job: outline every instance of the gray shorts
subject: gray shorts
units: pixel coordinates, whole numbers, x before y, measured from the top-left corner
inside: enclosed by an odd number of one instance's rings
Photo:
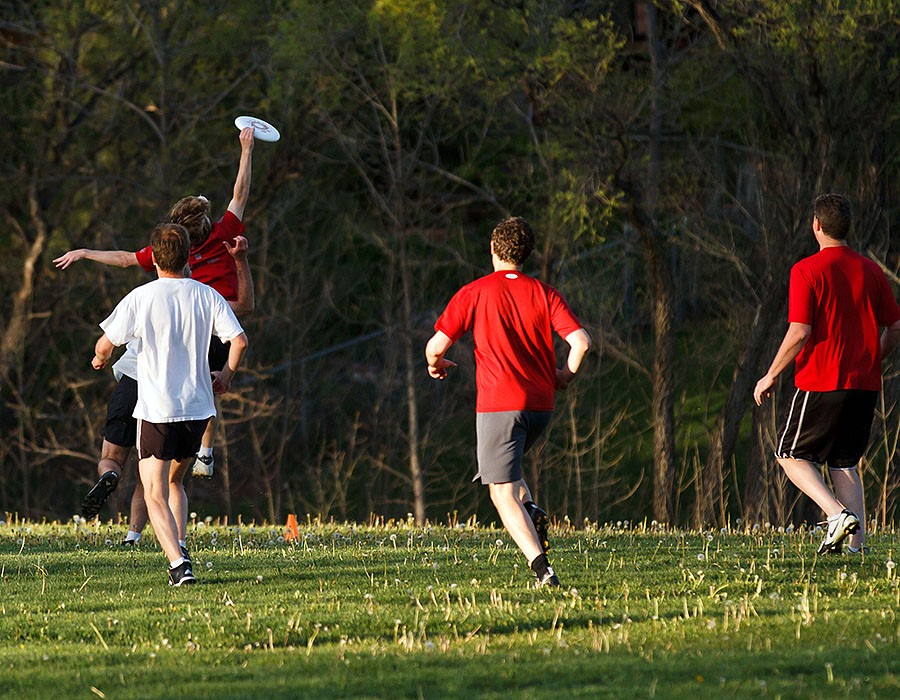
[[[552,411],[503,411],[505,412],[476,413],[477,456],[478,472],[472,481],[480,479],[483,484],[516,482],[522,479],[522,459],[524,454],[534,443],[550,422]]]

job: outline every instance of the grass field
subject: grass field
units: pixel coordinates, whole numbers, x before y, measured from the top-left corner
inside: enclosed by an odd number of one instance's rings
[[[122,551],[123,527],[101,524],[36,524],[7,519],[0,529],[0,698],[513,698],[841,698],[900,697],[900,590],[893,560],[899,544],[893,534],[874,535],[868,557],[815,558],[816,533],[768,530],[706,533],[662,532],[648,526],[623,526],[553,533],[551,559],[564,584],[561,590],[533,590],[526,564],[504,532],[483,527],[380,527],[309,525],[301,528],[300,543],[284,543],[282,528],[191,526],[190,543],[200,585],[175,589],[166,585],[165,560],[151,535],[137,551]]]

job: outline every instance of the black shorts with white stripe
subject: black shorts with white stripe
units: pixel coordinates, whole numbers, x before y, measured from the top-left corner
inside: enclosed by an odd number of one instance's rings
[[[825,464],[834,469],[846,469],[855,467],[867,448],[878,392],[874,391],[853,389],[819,392],[796,389],[780,430],[775,452],[776,458],[788,458],[804,460],[820,466]]]

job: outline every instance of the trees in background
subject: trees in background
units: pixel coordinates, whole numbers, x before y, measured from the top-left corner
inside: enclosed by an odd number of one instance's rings
[[[205,0],[184,7],[143,0],[130,3],[13,4],[1,24],[0,101],[10,124],[2,158],[0,344],[0,509],[67,517],[91,479],[110,380],[87,366],[98,323],[125,292],[148,277],[84,262],[62,273],[48,261],[69,247],[137,249],[173,199],[200,191],[220,214],[230,195],[238,153],[234,115],[256,113],[281,127],[281,142],[257,145],[247,222],[258,309],[245,325],[254,345],[245,370],[226,399],[218,482],[193,485],[195,504],[213,514],[278,519],[288,510],[365,520],[371,513],[417,519],[492,512],[482,491],[474,487],[474,369],[467,339],[452,350],[460,369],[447,383],[429,381],[420,354],[436,317],[457,287],[488,271],[487,239],[496,221],[513,212],[530,218],[539,236],[538,251],[527,269],[563,291],[598,343],[583,375],[560,400],[547,440],[525,462],[542,503],[576,521],[650,515],[662,523],[722,524],[730,517],[778,521],[803,515],[770,457],[773,410],[748,412],[751,389],[784,330],[788,267],[813,249],[808,229],[812,198],[822,190],[845,190],[855,202],[855,244],[896,274],[897,256],[890,238],[895,177],[898,62],[893,3],[679,3],[450,0],[222,2]],[[897,388],[889,381],[868,481],[878,482],[883,519],[890,519]]]

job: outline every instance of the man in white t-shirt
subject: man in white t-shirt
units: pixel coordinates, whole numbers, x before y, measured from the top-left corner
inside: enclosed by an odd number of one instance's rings
[[[96,517],[103,505],[118,486],[123,469],[136,443],[136,421],[133,415],[137,399],[137,339],[126,343],[126,350],[112,367],[117,385],[108,403],[100,459],[97,464],[99,479],[82,501],[82,516],[88,519]],[[254,291],[248,257],[248,242],[244,236],[236,236],[233,247],[225,241],[225,247],[233,258],[237,269],[237,300],[227,302],[238,318],[254,306]],[[139,478],[130,502],[129,529],[123,544],[132,545],[139,541],[148,517],[143,498],[143,490]],[[179,521],[179,544],[185,546],[186,520],[183,526]]]
[[[208,421],[215,413],[213,394],[226,391],[247,347],[246,335],[224,298],[212,288],[184,275],[190,248],[187,231],[178,224],[159,224],[151,236],[152,257],[159,279],[133,289],[100,325],[104,333],[97,342],[92,366],[99,370],[108,364],[114,346],[137,340],[137,365],[138,395],[133,417],[137,419],[137,444],[140,475],[151,523],[170,564],[170,584],[178,586],[195,581],[188,552],[178,544],[178,523],[187,517],[187,498],[182,487],[170,488],[170,481],[179,485],[189,459],[195,454]],[[211,384],[207,352],[211,335],[231,344],[227,363],[221,371],[214,372]]]

